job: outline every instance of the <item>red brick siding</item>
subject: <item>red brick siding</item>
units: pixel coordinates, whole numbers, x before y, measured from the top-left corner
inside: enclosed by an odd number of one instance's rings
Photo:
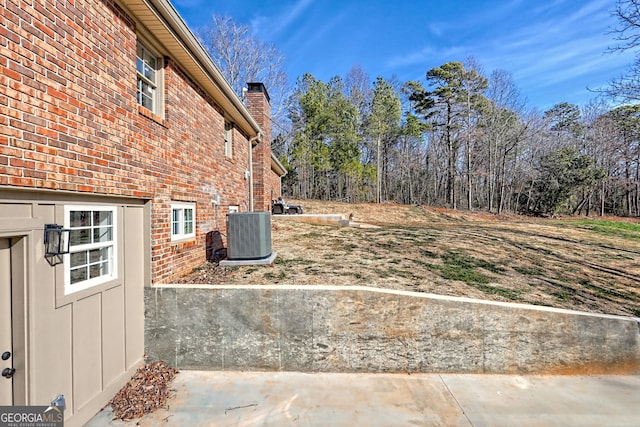
[[[136,104],[136,34],[134,22],[112,1],[88,0],[75,2],[0,0],[0,186],[23,187],[151,199],[152,276],[153,282],[166,282],[205,260],[205,233],[216,228],[215,211],[211,201],[217,193],[222,198],[217,225],[222,228],[228,205],[240,205],[242,210],[248,210],[248,183],[242,175],[247,168],[247,137],[234,128],[234,157],[228,160],[224,155],[224,119],[222,110],[190,80],[170,58],[165,65],[165,117],[156,117]],[[170,206],[172,201],[187,201],[197,203],[197,239],[191,242],[172,244],[170,240]]]
[[[269,175],[271,174],[271,134],[270,105],[264,93],[259,91],[254,91],[250,90],[247,94],[247,105],[250,112],[262,129],[263,135],[261,142],[253,148],[252,161],[253,159],[254,195],[254,211],[269,211],[271,204],[271,195],[268,186]]]
[[[283,194],[281,194],[281,180],[279,175],[272,171],[268,176],[267,183],[267,193],[271,199],[276,199]]]

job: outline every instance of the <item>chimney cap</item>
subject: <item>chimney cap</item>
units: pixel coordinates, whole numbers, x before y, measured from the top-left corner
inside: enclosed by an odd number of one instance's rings
[[[268,102],[270,101],[270,98],[266,88],[263,83],[259,82],[249,82],[248,84],[247,82],[248,92],[263,92]]]

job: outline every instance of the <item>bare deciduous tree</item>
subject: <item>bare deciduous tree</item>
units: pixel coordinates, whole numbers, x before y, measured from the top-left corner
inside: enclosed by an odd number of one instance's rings
[[[607,89],[600,91],[607,96],[619,99],[628,102],[640,101],[640,56],[637,51],[640,46],[640,0],[618,0],[615,8],[612,12],[612,16],[618,20],[618,26],[611,30],[616,36],[618,44],[610,49],[611,52],[636,51],[636,57],[625,74],[618,78],[611,81]]]
[[[261,82],[265,84],[271,98],[272,114],[272,120],[278,120],[286,111],[286,104],[291,92],[287,74],[284,67],[285,57],[273,44],[262,41],[252,34],[251,27],[244,25],[240,25],[228,16],[213,15],[210,23],[198,29],[196,33],[203,45],[239,97],[248,82]]]

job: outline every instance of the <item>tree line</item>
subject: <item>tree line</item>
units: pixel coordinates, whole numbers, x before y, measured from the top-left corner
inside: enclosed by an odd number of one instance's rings
[[[223,71],[228,72],[236,83],[242,80],[261,80],[277,92],[275,137],[271,145],[288,172],[283,181],[283,193],[291,198],[418,204],[501,213],[505,211],[539,215],[568,214],[640,216],[640,83],[640,60],[630,67],[628,74],[616,80],[593,101],[582,106],[561,102],[542,112],[527,107],[510,74],[502,69],[487,74],[472,57],[463,62],[451,61],[426,71],[424,81],[401,82],[378,77],[373,81],[360,66],[353,67],[345,76],[336,76],[325,82],[308,73],[299,77],[291,88],[276,66],[283,59],[274,47],[265,48],[255,41],[233,42],[233,38],[251,37],[248,31],[228,18],[214,18],[217,31],[200,31],[201,39]],[[619,44],[614,50],[636,49],[640,43],[640,0],[619,0],[614,14],[622,25],[617,30]],[[234,63],[239,53],[232,47],[241,45],[253,68]],[[239,81],[239,69],[244,70]]]
[[[631,104],[611,109],[601,102],[593,102],[583,107],[563,102],[544,112],[526,109],[510,75],[504,71],[495,71],[487,78],[472,60],[467,63],[449,62],[427,71],[425,83],[414,81],[401,84],[378,77],[370,87],[362,69],[354,68],[345,78],[335,77],[325,83],[307,73],[298,80],[289,109],[292,133],[275,138],[274,148],[289,171],[283,183],[290,197],[360,202],[392,202],[440,206],[456,209],[521,212],[540,215],[567,213],[588,215],[592,213],[636,216],[640,215],[640,108]]]

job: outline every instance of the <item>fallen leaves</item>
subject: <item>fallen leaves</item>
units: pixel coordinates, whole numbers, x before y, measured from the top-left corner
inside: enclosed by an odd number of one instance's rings
[[[184,276],[176,278],[171,281],[174,284],[223,284],[232,279],[233,273],[233,268],[220,266],[217,263],[207,262],[192,270],[192,272]]]
[[[138,369],[131,379],[116,395],[109,403],[112,407],[115,416],[114,420],[118,419],[124,421],[129,421],[152,412],[156,409],[164,406],[171,395],[172,390],[168,387],[170,383],[179,371],[165,364],[164,360],[152,363],[149,363],[142,366]]]

